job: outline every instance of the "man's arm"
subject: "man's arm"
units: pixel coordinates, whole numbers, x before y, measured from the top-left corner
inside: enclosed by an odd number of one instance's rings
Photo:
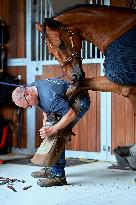
[[[43,126],[45,126],[47,119],[47,115],[44,111],[43,113]]]
[[[70,110],[66,113],[68,114],[64,115],[58,123],[54,125],[54,128],[56,131],[57,132],[61,129],[65,127],[71,122],[75,119],[76,115],[76,113],[71,107]]]
[[[43,127],[38,131],[40,131],[40,135],[43,140],[46,136],[47,137],[51,136],[51,135],[56,133],[60,130],[65,127],[71,122],[75,119],[76,115],[75,111],[71,108],[70,109],[66,114],[66,115],[63,116],[60,121],[53,126],[49,127]]]

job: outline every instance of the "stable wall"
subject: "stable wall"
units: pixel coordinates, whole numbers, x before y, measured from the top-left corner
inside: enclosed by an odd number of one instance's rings
[[[26,56],[25,35],[26,31],[25,12],[25,0],[0,0],[0,19],[6,22],[9,28],[10,39],[6,46],[8,51],[8,58],[25,58]],[[100,94],[97,92],[93,92],[89,91],[90,93],[92,103],[90,110],[85,117],[81,121],[74,130],[76,134],[72,141],[68,143],[67,149],[87,151],[95,152],[100,150],[100,113]],[[111,149],[119,145],[125,145],[132,144],[136,142],[136,122],[130,102],[125,98],[115,94],[112,94],[112,145]],[[9,67],[8,70],[9,73],[16,76],[21,74],[22,78],[21,83],[26,84],[26,66],[21,67],[17,66],[15,67]],[[46,66],[46,68],[43,68],[43,72],[42,76],[35,76],[36,79],[57,76],[58,72],[55,66]],[[36,141],[36,147],[40,145],[41,140],[38,131],[42,124],[42,115],[38,109],[36,112],[36,133],[35,137]],[[100,71],[100,65],[96,64],[90,65],[84,65],[86,72],[87,76],[95,76],[99,75]],[[23,120],[22,123],[22,138],[21,147],[27,147],[26,117],[26,111],[22,111]],[[10,118],[12,115],[13,107],[9,106],[10,107],[1,108],[0,113],[4,114],[5,118]],[[117,1],[119,0],[112,0],[110,5],[117,6],[129,6],[129,1],[125,0]],[[17,130],[13,130],[13,146],[16,147],[18,137]],[[17,122],[17,116],[15,110],[15,117],[13,117],[13,122],[16,128]]]

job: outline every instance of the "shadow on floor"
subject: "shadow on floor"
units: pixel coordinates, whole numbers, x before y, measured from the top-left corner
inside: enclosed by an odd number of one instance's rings
[[[11,157],[9,159],[7,158],[4,162],[4,163],[8,164],[6,163],[15,164],[19,164],[32,166],[36,166],[36,165],[31,163],[31,158],[34,156],[30,155],[32,156],[28,156],[21,158],[17,158],[15,159]],[[95,162],[99,161],[97,160],[90,159],[86,160],[88,159],[73,158],[66,158],[66,167],[74,166],[77,165],[90,163]],[[1,160],[1,156],[0,158]],[[38,164],[37,166],[39,166]]]

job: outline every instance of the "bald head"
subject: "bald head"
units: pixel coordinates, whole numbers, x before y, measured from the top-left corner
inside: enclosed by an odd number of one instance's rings
[[[25,96],[26,88],[22,86],[21,87],[17,87],[12,93],[12,99],[15,104],[20,107],[24,107],[25,103],[26,104],[25,100]]]
[[[26,87],[20,86],[22,87],[17,87],[12,93],[12,99],[17,106],[20,107],[26,108],[34,106],[38,103],[38,95],[36,86]]]

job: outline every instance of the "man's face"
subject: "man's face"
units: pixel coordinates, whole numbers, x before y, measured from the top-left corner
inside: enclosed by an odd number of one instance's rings
[[[23,88],[19,88],[21,87],[17,88],[13,91],[12,95],[12,99],[17,106],[19,107],[26,108],[30,108],[28,107],[32,108],[32,106],[34,106],[38,103],[38,99],[37,94],[33,92],[29,89],[22,87]]]
[[[20,100],[16,101],[15,100],[15,104],[19,107],[26,108],[32,108],[33,105],[36,105],[34,104],[32,99],[30,99],[29,95],[26,95],[25,91],[24,93],[24,98]],[[31,96],[31,98],[32,98],[32,97]]]
[[[24,91],[24,98],[26,106],[25,108],[29,108],[27,107],[32,108],[33,104],[34,106],[35,104],[33,101],[33,97],[31,96],[30,98],[30,95],[25,93]]]
[[[18,100],[14,100],[14,102],[18,107],[27,108],[32,108],[32,106],[35,106],[38,102],[37,98],[35,97],[37,96],[33,96],[29,93],[25,92],[23,94],[23,98]]]

